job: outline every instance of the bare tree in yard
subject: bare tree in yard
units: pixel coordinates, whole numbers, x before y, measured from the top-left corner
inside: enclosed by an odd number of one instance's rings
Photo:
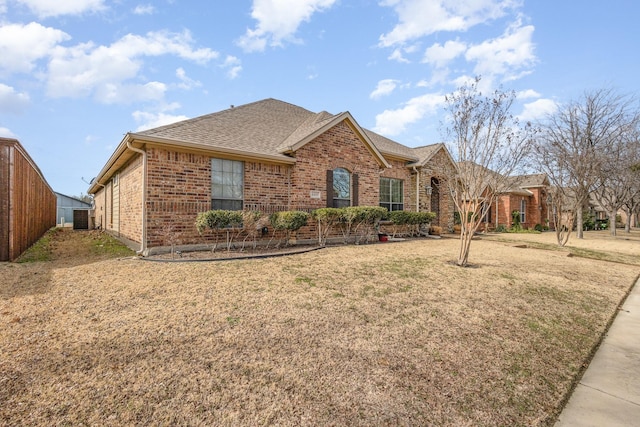
[[[550,200],[549,207],[551,215],[551,223],[556,235],[556,239],[559,246],[565,246],[568,241],[574,226],[576,217],[576,208],[575,195],[571,186],[571,177],[569,164],[565,156],[557,156],[556,153],[546,150],[546,140],[544,136],[539,139],[534,151],[534,156],[541,169],[547,176],[551,185],[548,191]]]
[[[461,88],[446,97],[445,109],[448,114],[448,125],[446,132],[449,149],[457,163],[457,171],[446,181],[456,209],[460,215],[461,223],[460,246],[456,264],[460,266],[467,266],[472,237],[478,230],[488,207],[495,203],[499,193],[513,185],[512,174],[517,171],[530,151],[534,130],[530,124],[521,127],[517,120],[510,112],[516,93],[497,90],[489,96],[483,96],[478,89],[479,77],[474,82]]]
[[[622,130],[620,135],[611,141],[606,152],[604,153],[596,188],[593,194],[600,205],[607,211],[609,218],[609,228],[612,236],[616,236],[616,220],[617,212],[636,196],[638,185],[639,174],[635,171],[635,165],[640,162],[638,145],[637,128],[637,118],[629,117],[627,127]]]
[[[632,218],[635,219],[634,223],[637,228],[639,226],[640,208],[640,162],[639,162],[631,167],[629,173],[635,176],[631,183],[630,196],[623,205],[622,208],[626,215],[625,228],[625,233],[630,233]]]
[[[613,142],[620,138],[628,128],[629,110],[629,102],[626,98],[616,94],[610,89],[601,89],[584,95],[579,101],[573,101],[562,107],[544,123],[542,137],[539,141],[537,153],[543,153],[546,159],[556,159],[556,166],[561,164],[563,172],[567,174],[564,184],[570,188],[574,196],[573,210],[576,216],[576,232],[578,238],[583,238],[583,209],[587,204],[590,194],[599,186],[605,153],[610,152]],[[550,166],[543,163],[541,167],[550,175]]]

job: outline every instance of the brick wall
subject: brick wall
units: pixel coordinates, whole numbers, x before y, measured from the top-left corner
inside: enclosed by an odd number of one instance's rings
[[[349,125],[342,122],[295,151],[296,164],[291,165],[254,161],[244,161],[244,209],[259,210],[268,214],[274,211],[299,209],[308,211],[327,206],[327,170],[343,168],[359,177],[358,205],[379,206],[379,180],[381,176],[404,180],[404,203],[407,210],[415,210],[415,177],[402,161],[391,161],[392,168],[382,169],[374,156]],[[211,243],[216,239],[211,231],[200,235],[194,226],[197,214],[211,209],[211,156],[187,151],[175,151],[149,144],[146,148],[147,156],[147,184],[146,205],[147,247]],[[119,171],[119,236],[140,244],[142,221],[141,193],[142,189],[142,156],[136,156]],[[112,211],[113,184],[109,182],[105,189],[101,189],[95,194],[96,212],[96,223],[112,231],[116,231]],[[453,221],[452,206],[447,191],[441,191],[441,215],[448,223]],[[298,238],[315,239],[318,231],[311,220],[309,225],[300,230]],[[425,208],[431,205],[423,187],[431,175],[421,177],[421,198]],[[435,162],[449,161],[444,154],[435,158]],[[226,231],[218,237],[226,239]]]
[[[404,182],[403,188],[404,192],[403,196],[404,204],[404,210],[411,211],[415,211],[416,199],[415,184],[416,186],[415,173],[413,175],[410,169],[406,168],[406,161],[388,160],[388,163],[392,166],[390,168],[382,170],[378,177],[381,177],[399,179]],[[379,184],[378,186],[378,201],[379,199]],[[374,205],[375,206],[379,205],[377,201]]]
[[[437,210],[437,215],[432,224],[442,227],[446,230],[452,230],[454,223],[454,203],[451,196],[447,182],[448,177],[452,175],[451,171],[454,167],[449,157],[440,149],[428,163],[420,169],[420,211],[432,212]],[[440,183],[437,187],[432,187],[432,191],[431,195],[427,194],[426,188],[431,185],[433,177]],[[432,199],[437,198],[437,201]]]
[[[114,204],[114,209],[118,208],[118,226],[117,230],[120,236],[132,241],[140,242],[142,230],[142,200],[143,174],[142,155],[137,155],[120,171],[118,178],[118,185],[119,189],[117,193],[119,200],[117,205]]]
[[[316,208],[326,207],[327,194],[326,185],[326,171],[338,168],[343,168],[354,174],[358,174],[359,186],[358,204],[362,206],[379,206],[379,187],[380,167],[372,154],[348,125],[342,122],[307,144],[295,152],[296,163],[292,170],[291,201],[293,206]],[[320,191],[320,198],[316,199],[310,197],[311,191]]]

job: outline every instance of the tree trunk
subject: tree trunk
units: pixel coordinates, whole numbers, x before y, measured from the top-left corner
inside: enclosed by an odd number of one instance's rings
[[[456,264],[463,267],[467,266],[470,248],[471,241],[473,236],[473,230],[469,226],[465,227],[462,227],[460,235],[460,248],[458,258]]]
[[[616,236],[616,215],[617,211],[611,211],[609,214],[609,219],[610,235],[612,236]]]
[[[629,213],[627,213],[627,215],[625,223],[625,233],[630,233],[631,231],[631,214]]]
[[[583,213],[582,208],[580,205],[576,214],[576,237],[580,239],[584,239],[583,230]]]

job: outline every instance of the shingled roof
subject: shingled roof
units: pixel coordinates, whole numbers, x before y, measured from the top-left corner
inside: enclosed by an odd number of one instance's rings
[[[299,128],[309,120],[315,118],[316,114],[298,106],[270,98],[252,103],[160,127],[136,133],[137,138],[151,137],[183,142],[201,146],[206,148],[273,157],[287,157],[277,148],[294,133],[299,132]]]

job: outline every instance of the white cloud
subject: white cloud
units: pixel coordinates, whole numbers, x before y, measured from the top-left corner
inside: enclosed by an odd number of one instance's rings
[[[193,88],[202,86],[202,83],[196,80],[194,80],[188,77],[184,69],[180,67],[176,71],[176,77],[182,82],[178,84],[178,87],[182,89],[189,90]]]
[[[149,4],[141,5],[143,4],[139,5],[138,5],[134,8],[133,13],[137,15],[150,15],[154,13],[155,13],[156,9],[153,5]]]
[[[1,83],[0,84],[0,113],[20,113],[26,109],[30,102],[29,94],[16,92],[14,88]]]
[[[436,43],[426,50],[423,61],[432,65],[438,68],[444,68],[453,60],[465,52],[467,48],[466,44],[462,42],[450,40],[443,45]]]
[[[373,130],[383,135],[390,136],[398,135],[405,130],[407,125],[417,122],[427,115],[435,113],[440,105],[444,102],[444,96],[437,94],[427,94],[410,99],[403,107],[395,110],[386,110],[376,116],[376,124]]]
[[[257,21],[256,29],[247,29],[246,33],[237,40],[237,44],[246,52],[263,51],[267,45],[274,47],[282,45],[284,41],[295,41],[295,33],[302,22],[308,22],[313,14],[331,8],[337,0],[254,0],[251,16]]]
[[[102,103],[107,104],[126,104],[138,101],[159,101],[163,99],[167,88],[165,84],[160,82],[149,82],[145,84],[104,83],[95,88],[94,97]]]
[[[164,106],[158,111],[154,112],[142,111],[135,111],[132,115],[135,120],[139,125],[136,131],[141,131],[151,129],[162,126],[167,125],[188,119],[188,117],[183,115],[176,115],[167,113],[181,107],[177,102]]]
[[[199,63],[205,63],[218,56],[218,53],[207,48],[194,49],[189,32],[177,33],[162,32],[151,32],[144,36],[128,34],[110,46],[96,46],[92,43],[81,44],[70,48],[59,47],[54,50],[50,61],[47,88],[48,95],[54,97],[83,97],[93,95],[98,102],[109,103],[159,99],[166,89],[164,84],[156,82],[134,83],[130,81],[137,78],[143,65],[142,58],[150,56],[173,55]]]
[[[532,37],[535,27],[528,25],[523,27],[519,21],[509,27],[502,36],[470,47],[467,51],[465,57],[468,61],[476,63],[474,70],[475,75],[488,76],[503,75],[505,80],[512,80],[519,77],[520,73],[527,73],[529,68],[536,62]]]
[[[0,26],[0,71],[12,73],[18,72],[23,73],[31,72],[34,68],[37,60],[47,57],[51,52],[59,43],[70,39],[70,36],[64,32],[53,28],[45,27],[38,23],[33,22],[25,25],[19,24],[11,24]]]
[[[234,56],[228,55],[225,60],[221,67],[227,71],[226,73],[228,78],[233,79],[237,78],[242,70],[241,62],[238,58]]]
[[[534,90],[530,89],[527,90],[521,91],[519,91],[516,95],[517,99],[523,99],[540,98],[541,94]]]
[[[522,113],[517,117],[521,122],[534,121],[541,119],[557,111],[559,105],[554,101],[550,99],[539,99],[535,101],[524,105]]]
[[[97,12],[101,11],[105,9],[104,0],[15,0],[20,4],[27,6],[30,10],[41,18],[65,15],[78,15],[86,13]]]
[[[396,45],[441,31],[465,31],[478,24],[497,19],[505,15],[507,11],[520,5],[520,0],[382,0],[379,5],[393,8],[398,16],[399,22],[391,32],[381,35],[379,41],[380,46],[387,47]]]
[[[0,126],[0,137],[11,138],[16,138],[16,135],[7,128],[3,127]]]
[[[377,99],[384,96],[391,94],[396,88],[399,82],[398,80],[388,79],[383,80],[379,81],[376,88],[369,96],[372,99]]]
[[[389,55],[388,59],[390,60],[394,60],[401,63],[410,63],[410,61],[404,57],[403,52],[403,50],[399,48],[393,50],[393,52]]]

